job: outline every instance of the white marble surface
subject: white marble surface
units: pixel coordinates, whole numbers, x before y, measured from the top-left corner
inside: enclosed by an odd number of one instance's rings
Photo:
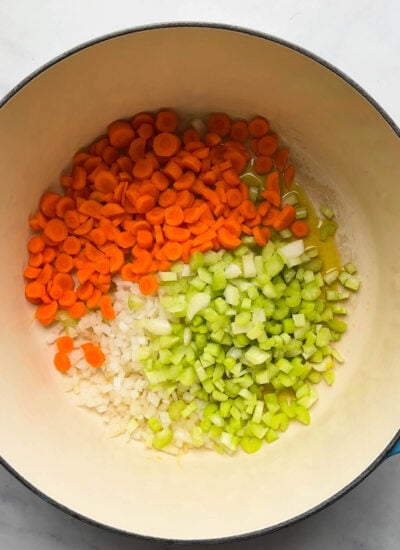
[[[71,47],[102,34],[131,26],[166,21],[205,21],[230,23],[260,30],[299,44],[330,61],[362,85],[387,111],[400,126],[400,34],[398,30],[400,7],[398,0],[279,0],[227,0],[177,1],[147,0],[143,2],[135,0],[70,0],[63,2],[56,0],[0,0],[0,95],[4,94],[34,69]],[[247,548],[281,548],[287,550],[312,550],[323,547],[330,549],[394,550],[400,548],[400,526],[398,509],[400,505],[400,459],[395,457],[388,460],[357,488],[334,505],[313,517],[279,532],[247,542]],[[140,548],[156,548],[166,546],[110,533],[82,523],[53,508],[31,493],[4,470],[0,468],[0,550],[51,550],[90,549],[94,550]],[[229,543],[223,547],[238,548],[245,543]]]

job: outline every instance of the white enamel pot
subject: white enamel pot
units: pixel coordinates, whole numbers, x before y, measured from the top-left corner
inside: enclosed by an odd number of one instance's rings
[[[72,515],[109,528],[141,536],[182,541],[220,540],[268,532],[323,508],[358,483],[381,462],[397,441],[400,416],[400,289],[399,285],[400,261],[400,139],[394,123],[366,93],[331,66],[300,49],[270,37],[242,29],[192,24],[174,24],[149,28],[140,28],[101,38],[65,54],[26,79],[3,100],[0,112],[0,255],[2,262],[0,293],[0,454],[4,465],[35,492]],[[291,427],[280,440],[253,455],[222,456],[208,452],[193,452],[180,458],[149,451],[139,444],[125,445],[107,436],[97,419],[74,405],[69,395],[64,393],[45,344],[45,335],[33,318],[33,308],[24,299],[22,270],[26,259],[27,219],[34,211],[41,193],[56,182],[75,151],[103,132],[108,122],[145,110],[173,107],[186,116],[222,110],[238,117],[264,114],[289,146],[297,167],[298,179],[316,201],[326,198],[334,205],[340,227],[338,236],[344,258],[351,257],[358,264],[363,286],[353,305],[348,330],[340,348],[347,361],[339,367],[335,385],[322,390],[309,427]]]

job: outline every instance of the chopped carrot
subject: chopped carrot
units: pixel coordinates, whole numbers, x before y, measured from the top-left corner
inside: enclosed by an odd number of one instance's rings
[[[152,248],[153,244],[154,244],[154,240],[153,236],[151,232],[147,230],[139,230],[137,234],[137,243],[141,248],[148,249]]]
[[[73,339],[69,336],[61,336],[56,340],[56,344],[59,351],[61,352],[70,353],[74,348],[74,343]]]
[[[177,260],[182,256],[183,248],[182,244],[178,242],[174,242],[168,241],[163,247],[162,251],[163,250],[167,259],[171,261],[175,261]]]
[[[154,137],[153,144],[153,149],[156,155],[160,157],[170,157],[176,154],[179,148],[180,144],[180,139],[174,134],[167,132],[163,132]]]
[[[135,139],[131,142],[131,143],[129,147],[128,153],[131,158],[133,161],[137,161],[139,158],[143,158],[145,154],[146,146],[146,140],[140,137]]]
[[[240,212],[246,220],[248,220],[252,219],[256,216],[257,212],[257,209],[255,205],[252,201],[248,200],[244,201],[243,201],[239,208]]]
[[[102,170],[95,175],[94,182],[94,188],[103,193],[108,193],[114,191],[117,185],[117,179],[110,171]]]
[[[228,189],[226,193],[226,197],[228,205],[232,208],[234,208],[238,206],[242,203],[242,195],[239,189],[235,188],[231,188],[233,189]]]
[[[163,172],[157,171],[153,173],[151,177],[151,181],[158,190],[161,191],[165,190],[169,185],[169,181],[167,177],[165,176]]]
[[[56,206],[61,197],[58,193],[51,192],[47,192],[42,195],[39,205],[41,211],[46,217],[50,218],[54,218],[56,215]]]
[[[190,235],[190,231],[188,229],[179,227],[172,226],[164,224],[163,229],[164,229],[164,233],[167,239],[176,242],[184,242],[189,239]]]
[[[133,175],[136,179],[143,180],[150,178],[154,170],[153,164],[149,159],[145,158],[139,158],[135,163],[133,170]]]
[[[154,128],[152,124],[147,123],[143,122],[137,129],[138,136],[146,140],[150,139],[153,136],[154,132]]]
[[[279,181],[279,176],[278,172],[274,171],[269,174],[266,179],[266,191],[262,192],[262,196],[266,199],[272,204],[277,207],[279,207],[281,202],[281,193]]]
[[[55,354],[54,359],[54,365],[59,372],[64,373],[68,371],[71,366],[71,362],[70,359],[65,351],[59,351]]]
[[[92,296],[94,291],[94,287],[90,280],[86,280],[86,281],[78,286],[76,293],[78,298],[82,301],[86,301]]]
[[[74,262],[72,257],[68,254],[64,253],[61,253],[56,257],[55,264],[54,264],[57,271],[64,273],[67,273],[73,270],[74,266]]]
[[[36,317],[43,325],[47,325],[51,324],[54,320],[57,312],[58,307],[56,301],[51,301],[47,304],[41,304],[37,307],[36,312]]]
[[[36,236],[29,239],[27,247],[29,252],[33,254],[42,252],[45,247],[45,244],[42,237],[38,236]]]
[[[63,241],[68,235],[68,230],[64,222],[57,218],[53,218],[48,221],[44,229],[44,235],[50,238],[52,241],[59,242]]]
[[[105,356],[100,347],[92,343],[81,344],[81,348],[83,349],[85,358],[89,365],[95,368],[100,368],[103,364],[105,360]]]
[[[143,112],[139,113],[134,116],[131,122],[132,128],[137,129],[141,124],[146,123],[153,125],[154,123],[154,118],[152,114]]]
[[[122,120],[117,120],[110,124],[108,128],[108,134],[109,140],[112,146],[119,148],[128,148],[135,136],[135,132],[129,122]]]
[[[271,156],[277,151],[279,142],[278,137],[275,133],[271,133],[260,138],[258,144],[258,149],[261,155],[267,156]]]
[[[294,221],[296,216],[296,209],[292,205],[287,204],[284,207],[276,217],[273,223],[274,230],[281,231],[290,227]]]
[[[219,113],[215,112],[210,114],[208,118],[208,126],[209,132],[214,133],[221,137],[224,137],[228,135],[231,129],[231,123],[230,119],[228,115],[224,113]]]
[[[286,147],[275,152],[274,157],[275,164],[277,169],[281,172],[284,172],[285,167],[288,159],[289,151]]]
[[[185,145],[190,142],[196,141],[200,141],[200,136],[198,132],[193,128],[189,128],[183,132],[183,135],[182,140]]]
[[[33,282],[28,282],[25,287],[25,296],[28,298],[36,299],[41,298],[42,295],[45,294],[45,288],[44,284],[42,284],[36,281],[31,281]]]
[[[294,221],[290,228],[294,235],[299,238],[302,238],[308,235],[309,231],[309,227],[307,222],[303,220],[296,220],[298,221]]]
[[[178,118],[175,112],[170,110],[163,110],[165,111],[160,111],[156,114],[155,121],[155,126],[159,132],[173,132],[176,130],[178,123]]]
[[[156,293],[159,287],[158,279],[157,279],[155,275],[151,274],[147,274],[140,278],[139,284],[139,288],[142,294],[145,295],[150,295]]]
[[[245,120],[240,120],[232,123],[230,131],[230,136],[232,139],[243,143],[247,141],[249,133],[248,126]]]
[[[170,178],[171,180],[175,181],[177,180],[182,176],[183,172],[182,168],[174,161],[170,160],[166,165],[164,168],[163,173],[164,174]]]
[[[295,173],[295,169],[293,165],[289,165],[286,169],[284,173],[284,181],[287,188],[290,188],[294,178]]]
[[[250,121],[248,125],[248,128],[250,136],[255,138],[259,138],[265,135],[269,130],[269,125],[268,121],[264,118],[260,116],[257,116]]]
[[[58,300],[59,305],[63,308],[67,309],[73,305],[76,301],[78,297],[74,290],[65,290],[62,295]]]
[[[30,254],[29,259],[29,265],[33,267],[40,267],[43,263],[43,254],[41,252],[34,254]]]
[[[105,295],[100,298],[100,299],[99,303],[101,312],[104,319],[109,320],[113,320],[115,317],[115,312],[111,302],[111,298],[109,295]]]
[[[219,241],[224,248],[228,249],[228,250],[237,248],[241,244],[241,240],[230,233],[226,228],[223,227],[218,230],[218,237]]]
[[[86,307],[84,303],[81,301],[76,301],[72,306],[68,308],[68,312],[69,314],[72,318],[77,319],[81,318],[85,315],[86,311]]]
[[[261,175],[268,174],[266,173],[270,172],[273,166],[273,161],[271,157],[269,156],[262,155],[257,158],[254,162],[254,168],[257,173]]]
[[[182,223],[184,219],[184,214],[182,208],[178,205],[174,205],[167,207],[165,210],[165,223],[170,225],[171,226],[180,226]]]
[[[27,266],[24,271],[24,277],[30,279],[36,279],[40,273],[42,269],[31,266]]]

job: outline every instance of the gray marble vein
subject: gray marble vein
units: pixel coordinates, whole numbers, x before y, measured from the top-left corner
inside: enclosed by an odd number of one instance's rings
[[[200,2],[193,0],[146,0],[116,0],[110,3],[103,0],[39,0],[0,0],[0,96],[4,95],[23,78],[44,63],[68,49],[102,34],[133,26],[163,21],[198,20],[229,23],[254,28],[299,44],[333,63],[364,87],[387,111],[396,122],[400,124],[399,86],[400,82],[400,34],[398,30],[400,7],[398,0],[323,0],[283,0],[279,2],[270,0],[204,0]],[[321,548],[351,550],[394,550],[400,548],[400,526],[398,509],[400,505],[400,457],[394,457],[384,463],[357,488],[333,505],[313,517],[276,533],[246,542],[223,544],[223,548],[281,548],[285,550],[314,550]],[[43,501],[23,486],[6,471],[0,468],[0,550],[126,550],[134,548],[163,548],[168,546],[108,532],[73,519]]]

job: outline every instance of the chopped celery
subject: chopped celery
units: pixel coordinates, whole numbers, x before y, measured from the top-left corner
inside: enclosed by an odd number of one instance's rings
[[[334,213],[329,207],[325,206],[321,206],[320,208],[320,212],[328,219],[330,220],[333,219],[334,215]]]
[[[322,223],[319,228],[319,237],[321,241],[325,241],[328,237],[333,236],[335,235],[337,228],[337,223],[334,221],[323,220]]]
[[[297,239],[275,244],[270,240],[262,250],[242,244],[233,252],[213,251],[191,255],[190,266],[177,262],[171,271],[160,275],[161,303],[168,316],[141,322],[152,345],[140,346],[136,359],[142,362],[149,386],[164,387],[174,398],[167,411],[172,425],[167,429],[164,422],[155,417],[148,420],[149,444],[161,449],[169,444],[173,437],[174,423],[189,418],[191,423],[189,445],[201,447],[206,444],[205,432],[217,451],[233,453],[239,445],[247,452],[256,452],[264,441],[272,443],[295,419],[307,425],[310,421],[309,408],[319,399],[314,387],[323,379],[328,385],[334,382],[334,362],[344,360],[333,346],[348,326],[337,317],[347,315],[347,308],[341,305],[359,285],[354,266],[346,264],[345,270],[334,269],[324,273],[317,246],[309,246],[305,252],[303,241]]]

